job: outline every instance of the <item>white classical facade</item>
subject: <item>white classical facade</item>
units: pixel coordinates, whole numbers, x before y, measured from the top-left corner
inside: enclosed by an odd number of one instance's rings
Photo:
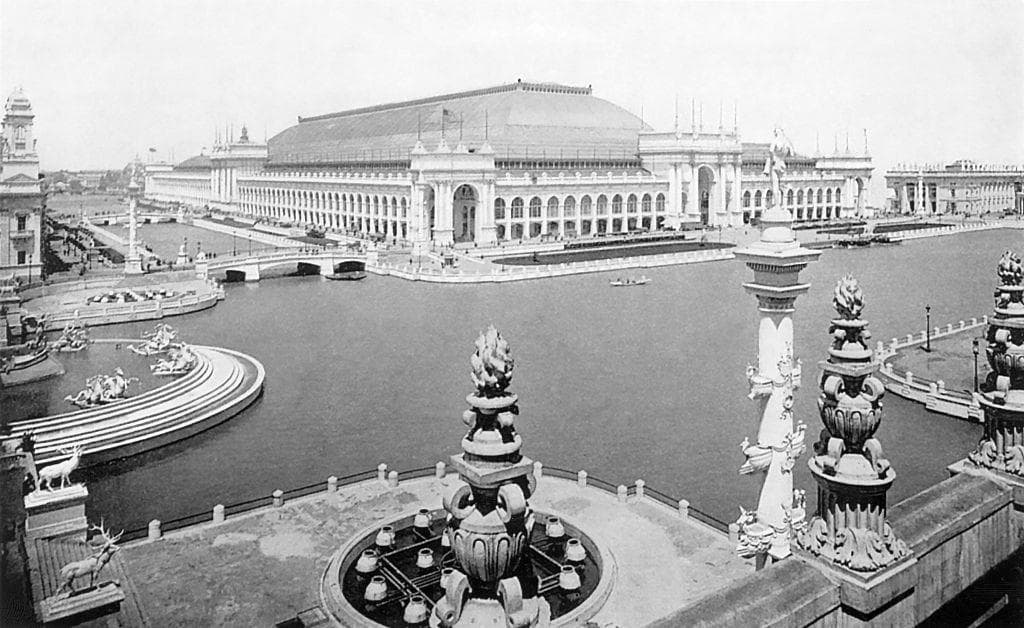
[[[902,214],[963,214],[974,215],[1010,211],[1017,214],[1024,214],[1024,167],[1017,165],[996,165],[980,164],[967,160],[959,160],[947,165],[900,165],[886,172],[886,186],[893,190],[892,209]]]
[[[742,143],[737,127],[708,132],[695,119],[691,131],[659,133],[619,106],[594,97],[590,87],[518,82],[496,87],[304,118],[269,141],[269,146],[232,144],[201,162],[196,158],[147,180],[147,197],[232,210],[260,219],[403,240],[419,245],[471,242],[484,245],[503,241],[702,227],[739,226],[758,219],[768,184],[762,173],[766,145]],[[795,168],[784,189],[794,200],[787,205],[797,220],[824,220],[859,214],[873,166],[868,155],[807,158],[792,153]],[[189,163],[206,171],[184,169]]]
[[[19,88],[6,101],[0,137],[0,278],[13,275],[28,280],[41,278],[44,265],[43,252],[45,247],[43,225],[46,204],[39,177],[39,160],[33,135],[34,115],[30,101]]]

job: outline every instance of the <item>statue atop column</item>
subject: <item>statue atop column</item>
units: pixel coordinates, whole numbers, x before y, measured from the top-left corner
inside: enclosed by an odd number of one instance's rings
[[[816,455],[807,463],[819,487],[817,512],[808,525],[794,526],[798,546],[815,556],[857,572],[872,572],[892,564],[909,555],[908,546],[895,536],[886,519],[886,494],[896,476],[888,460],[883,457],[881,444],[873,435],[881,423],[884,386],[875,375],[878,365],[869,346],[868,322],[860,318],[863,307],[863,293],[856,280],[848,274],[838,281],[834,291],[833,304],[839,316],[831,321],[830,332],[833,338],[828,360],[822,362],[821,395],[818,402],[820,416],[825,427],[815,448]]]
[[[524,597],[532,593],[528,563],[523,560],[534,520],[528,501],[536,486],[532,460],[521,455],[522,439],[514,427],[518,397],[508,391],[514,365],[508,343],[493,326],[476,340],[476,350],[471,357],[471,375],[476,391],[465,398],[471,407],[462,416],[469,429],[462,440],[463,453],[450,457],[460,476],[445,494],[443,503],[450,516],[445,532],[455,555],[457,569],[444,585],[445,595],[435,606],[436,619],[445,627],[476,625],[482,619],[501,614],[505,621],[502,625],[517,628],[531,627],[550,613],[542,597]]]
[[[770,188],[772,195],[772,207],[781,204],[781,179],[786,171],[786,165],[783,158],[790,153],[790,147],[783,131],[777,125],[773,132],[773,140],[770,146],[763,173],[770,178]]]

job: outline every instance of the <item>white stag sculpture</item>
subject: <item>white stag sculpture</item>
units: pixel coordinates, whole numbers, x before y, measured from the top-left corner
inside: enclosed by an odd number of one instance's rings
[[[39,480],[37,489],[41,491],[44,481],[49,491],[53,491],[52,483],[58,478],[60,479],[60,488],[64,488],[70,481],[70,475],[79,465],[83,449],[81,445],[75,445],[70,452],[64,449],[57,450],[61,453],[71,455],[68,459],[56,464],[50,465],[39,470],[38,475]]]
[[[89,575],[89,587],[93,586],[100,572],[118,550],[116,543],[124,533],[123,531],[112,538],[104,527],[101,519],[101,526],[90,526],[89,530],[97,530],[103,538],[103,545],[90,557],[64,565],[60,570],[60,579],[61,585],[58,591],[58,595],[69,595],[75,592],[73,584],[77,578]]]

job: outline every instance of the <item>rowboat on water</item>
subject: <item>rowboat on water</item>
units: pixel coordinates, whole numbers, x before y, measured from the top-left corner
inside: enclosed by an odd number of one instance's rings
[[[617,279],[610,282],[611,287],[623,287],[644,285],[651,282],[651,279],[642,275],[639,279],[630,278],[622,279]]]

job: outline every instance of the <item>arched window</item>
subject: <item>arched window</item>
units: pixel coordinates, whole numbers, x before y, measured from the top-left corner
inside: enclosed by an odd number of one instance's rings
[[[547,214],[546,214],[548,218],[558,218],[558,209],[559,202],[557,197],[553,196],[548,199],[547,205]]]
[[[597,207],[596,211],[597,215],[606,215],[608,212],[607,204],[607,200],[606,196],[602,194],[598,196],[597,201]]]
[[[622,214],[622,199],[620,195],[617,194],[613,196],[612,203],[612,214]]]
[[[592,212],[592,201],[590,195],[584,195],[582,198],[580,203],[581,213],[582,216],[590,216]]]
[[[524,203],[522,198],[517,197],[512,200],[511,219],[523,219],[523,211]]]
[[[823,190],[819,188],[817,191],[816,201],[819,205],[823,203]]]
[[[574,217],[576,212],[576,199],[572,196],[568,196],[565,200],[563,204],[563,211],[565,218]]]
[[[401,218],[406,220],[407,216],[407,202],[405,196],[401,200]],[[504,211],[504,206],[502,207],[503,211]],[[504,201],[501,202],[504,203]]]
[[[826,191],[826,200],[827,204],[831,205],[832,201],[832,190],[833,189],[829,188]]]
[[[742,208],[749,208],[751,203],[751,195],[748,189],[743,193],[742,200]]]
[[[651,213],[651,198],[649,194],[644,194],[641,200],[641,212],[647,214]]]
[[[542,203],[540,197],[533,197],[530,201],[529,208],[529,212],[530,218],[541,218],[541,211]]]
[[[787,193],[786,196],[786,203],[789,207],[794,205],[794,192],[791,188]]]
[[[494,216],[495,220],[503,220],[505,217],[505,201],[501,198],[497,198],[494,203]]]
[[[634,194],[630,194],[627,199],[627,213],[632,214],[637,213],[637,199]]]
[[[797,204],[799,205],[803,205],[804,199],[804,194],[803,190],[798,190],[797,193]]]
[[[761,190],[757,190],[754,195],[754,207],[762,207],[762,194]]]
[[[655,200],[655,211],[660,213],[665,211],[665,197],[663,193],[659,193]]]
[[[765,194],[765,207],[771,207],[774,199],[772,190],[768,190]]]
[[[842,189],[838,188],[835,191],[835,201],[836,205],[840,205],[841,203],[841,190]]]

